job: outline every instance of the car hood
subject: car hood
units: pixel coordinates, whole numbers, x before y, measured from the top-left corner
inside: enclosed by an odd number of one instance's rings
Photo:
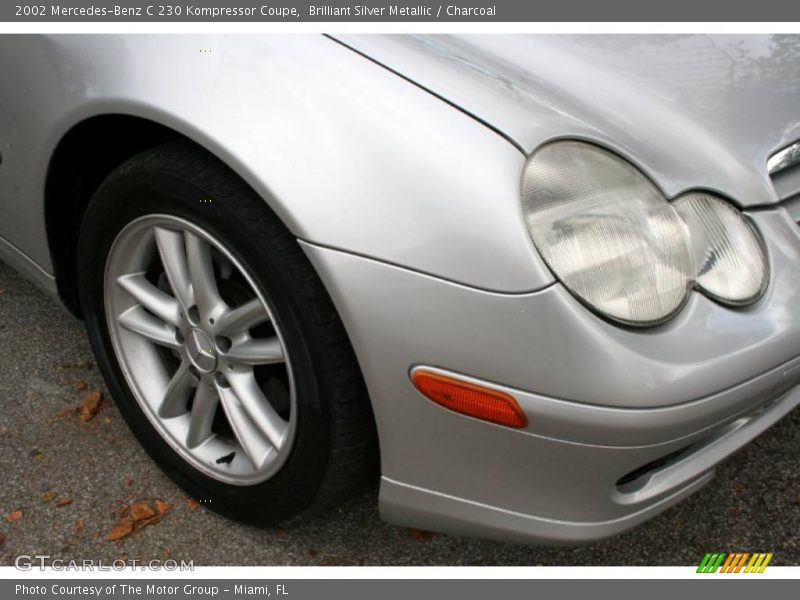
[[[340,36],[339,40],[492,126],[527,153],[546,141],[561,137],[586,138],[611,147],[642,167],[670,197],[690,188],[706,188],[726,195],[744,207],[778,202],[767,171],[767,159],[778,150],[800,137],[800,36],[614,35],[471,36]]]

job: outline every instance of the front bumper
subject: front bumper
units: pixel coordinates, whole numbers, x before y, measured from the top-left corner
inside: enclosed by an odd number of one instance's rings
[[[473,474],[473,492],[464,498],[441,492],[441,485],[428,489],[384,477],[381,488],[381,512],[385,519],[396,524],[525,543],[558,543],[587,541],[615,534],[644,521],[700,488],[712,478],[714,466],[757,436],[800,404],[799,386],[784,395],[758,403],[752,408],[695,433],[660,443],[636,446],[633,439],[618,436],[618,445],[579,443],[536,435],[504,444],[503,452],[513,452],[511,460],[496,456],[497,464],[486,467],[484,475]],[[620,429],[628,422],[637,422],[637,437],[649,428],[658,439],[667,433],[656,429],[660,411],[608,411],[600,420]],[[513,494],[519,484],[518,478],[526,478],[525,504],[512,507],[511,498],[499,505],[491,505],[475,499],[478,489],[500,487]],[[751,398],[763,399],[758,390],[771,390],[776,383],[783,385],[786,371],[800,366],[799,359],[745,386]],[[486,443],[465,441],[472,451],[460,450],[462,462],[472,465],[486,453],[494,453]],[[541,405],[542,398],[517,392],[515,396],[528,415],[541,414],[532,409]],[[579,417],[584,423],[599,413],[593,406]],[[560,417],[577,416],[581,409],[571,405]],[[725,402],[730,398],[718,397],[705,402]]]
[[[361,364],[376,414],[382,452],[381,512],[387,520],[403,525],[524,542],[575,542],[611,535],[643,521],[699,488],[712,477],[714,466],[800,404],[800,229],[782,208],[751,213],[766,240],[773,274],[768,293],[758,303],[745,309],[728,309],[695,292],[681,315],[661,327],[644,330],[621,329],[594,316],[557,284],[528,294],[500,294],[466,287],[361,257],[304,244],[305,249],[326,284],[343,319]],[[529,425],[525,430],[514,430],[453,413],[430,402],[412,387],[408,371],[417,365],[440,368],[511,393],[528,415]]]

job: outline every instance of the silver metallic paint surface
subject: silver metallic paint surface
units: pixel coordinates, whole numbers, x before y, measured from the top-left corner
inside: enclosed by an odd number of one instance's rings
[[[335,42],[321,36],[57,36],[0,36],[0,143],[5,159],[0,168],[0,234],[49,272],[52,266],[45,238],[42,201],[47,164],[58,141],[72,127],[87,117],[108,113],[122,113],[151,119],[181,132],[216,153],[260,193],[297,237],[371,256],[483,288],[517,291],[539,289],[553,280],[538,257],[519,218],[518,177],[525,158],[507,142],[472,119]]]
[[[529,152],[550,138],[584,137],[608,144],[643,168],[670,197],[693,186],[716,190],[747,207],[776,201],[767,173],[767,158],[800,137],[797,107],[800,100],[800,37],[773,35],[710,36],[706,35],[568,35],[361,36],[351,35],[337,37],[497,127]]]
[[[308,252],[325,278],[362,362],[362,368],[384,381],[390,375],[400,377],[414,364],[430,364],[550,397],[603,406],[650,408],[680,404],[711,395],[751,379],[800,355],[800,278],[796,275],[800,258],[800,230],[783,209],[754,212],[752,218],[765,236],[772,267],[772,281],[765,296],[752,306],[741,309],[726,308],[695,291],[679,316],[661,326],[647,329],[627,329],[602,320],[582,306],[560,284],[532,294],[513,295],[482,292],[350,255],[314,249]],[[390,322],[385,319],[386,306],[394,306]]]
[[[800,402],[798,358],[796,294],[774,312],[762,305],[762,314],[736,313],[694,293],[687,312],[673,330],[662,329],[644,333],[618,329],[618,339],[612,343],[607,328],[615,327],[593,317],[558,285],[534,294],[518,296],[480,292],[366,259],[303,244],[306,251],[331,292],[359,356],[376,413],[382,453],[382,511],[392,522],[527,541],[575,540],[616,533],[671,505],[709,479],[712,467]],[[501,384],[497,387],[512,392],[529,417],[530,425],[521,432],[462,416],[431,403],[414,389],[407,372],[419,363]],[[614,483],[626,473],[674,451],[716,435],[720,429],[793,389],[785,402],[705,454],[695,455],[654,494],[632,502],[618,497]],[[792,341],[761,346],[757,339],[788,331]],[[778,276],[791,281],[795,265],[784,262]],[[398,307],[389,323],[381,307],[389,304]],[[743,328],[740,338],[714,339]],[[579,390],[585,395],[565,401],[563,394]],[[798,247],[800,240],[795,236],[779,243]],[[775,362],[762,374],[760,362]],[[779,223],[785,215],[780,211],[771,211]]]
[[[380,498],[382,516],[390,522],[401,525],[425,526],[451,533],[478,535],[509,541],[561,543],[586,541],[615,534],[642,522],[696,491],[713,477],[716,464],[762,433],[800,404],[800,385],[774,400],[766,407],[726,422],[717,433],[706,438],[694,435],[661,447],[661,455],[695,442],[699,447],[643,479],[634,490],[623,494],[613,483],[617,473],[621,473],[633,455],[643,457],[647,454],[634,446],[622,452],[594,446],[586,448],[561,446],[555,440],[548,445],[530,444],[529,465],[525,468],[517,463],[517,473],[505,474],[505,457],[495,457],[499,464],[489,466],[503,473],[504,492],[523,496],[525,487],[529,502],[517,508],[504,498],[499,505],[479,498],[487,494],[472,483],[464,496],[444,491],[443,485],[423,487],[382,477]],[[471,452],[464,460],[477,459],[479,453]],[[494,477],[494,470],[482,475],[490,480]],[[479,451],[485,452],[490,446],[482,446]]]
[[[767,240],[773,277],[767,296],[748,309],[727,309],[696,293],[679,317],[658,328],[633,332],[598,319],[556,284],[531,246],[519,212],[519,178],[525,155],[494,131],[391,72],[326,38],[278,36],[0,36],[0,119],[0,240],[0,254],[52,292],[51,264],[44,234],[42,196],[47,162],[58,141],[75,123],[98,114],[124,112],[170,126],[214,151],[258,191],[298,237],[331,292],[353,342],[369,388],[379,427],[383,465],[382,511],[395,522],[519,540],[572,540],[615,533],[665,508],[709,480],[714,465],[798,402],[797,390],[681,470],[671,471],[669,483],[646,499],[621,501],[612,488],[617,478],[640,465],[707,436],[798,384],[800,343],[800,234],[784,209],[750,213]],[[779,199],[766,174],[768,157],[800,136],[799,38],[643,36],[413,38],[348,36],[345,41],[489,123],[528,151],[554,137],[583,137],[612,147],[639,165],[670,196],[694,187],[712,188],[745,206],[773,204]],[[423,399],[412,387],[407,373],[416,364],[438,366],[512,389],[531,418],[529,430],[518,432],[451,413]],[[781,199],[800,190],[792,178],[781,186]]]

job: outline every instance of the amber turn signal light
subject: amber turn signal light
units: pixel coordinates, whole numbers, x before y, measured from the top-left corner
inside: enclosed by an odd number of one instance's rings
[[[470,383],[446,376],[422,370],[415,370],[412,375],[412,381],[416,388],[425,396],[434,402],[453,411],[483,420],[517,428],[525,427],[528,422],[526,417],[516,400],[509,394]]]

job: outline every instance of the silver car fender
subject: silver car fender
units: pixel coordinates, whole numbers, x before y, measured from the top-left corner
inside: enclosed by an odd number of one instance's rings
[[[202,144],[228,164],[259,193],[297,237],[318,245],[344,250],[472,286],[508,292],[532,291],[553,282],[530,242],[520,214],[518,188],[524,155],[495,132],[429,93],[328,38],[276,36],[55,36],[0,40],[0,77],[5,83],[0,90],[0,138],[7,147],[0,183],[0,210],[10,217],[0,221],[0,238],[49,274],[53,266],[46,240],[42,202],[48,165],[55,145],[73,126],[97,115],[124,114],[148,119],[169,127]]]

